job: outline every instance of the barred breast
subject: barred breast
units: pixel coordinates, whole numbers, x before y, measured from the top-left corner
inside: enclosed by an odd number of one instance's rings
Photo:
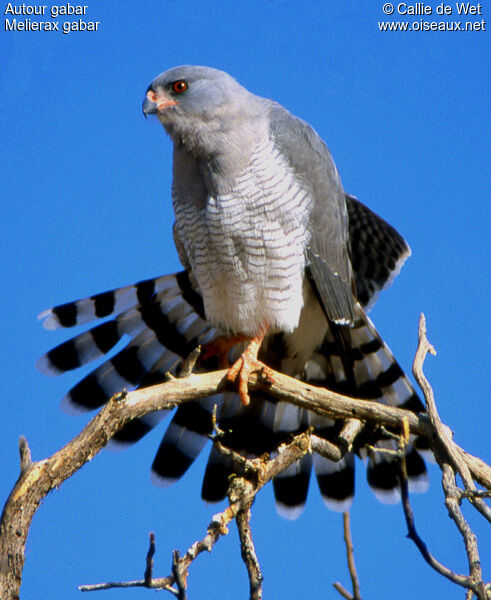
[[[209,195],[201,205],[184,198],[177,185],[172,188],[177,233],[202,294],[207,318],[214,325],[224,330],[254,335],[264,326],[269,326],[272,331],[292,331],[297,326],[303,302],[302,286],[305,263],[305,251],[309,236],[307,224],[312,201],[309,192],[295,176],[267,136],[257,144],[246,167],[237,176],[229,193]]]

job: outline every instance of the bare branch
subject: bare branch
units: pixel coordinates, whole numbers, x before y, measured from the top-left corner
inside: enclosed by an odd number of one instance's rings
[[[419,535],[416,529],[413,511],[410,504],[408,486],[408,482],[404,458],[401,462],[401,498],[408,531],[407,537],[414,542],[424,559],[434,570],[454,583],[464,587],[470,587],[471,581],[468,576],[457,574],[445,566],[432,556],[426,544]]]
[[[24,436],[20,436],[19,441],[19,446],[20,464],[21,474],[25,473],[31,466],[32,464],[31,452],[27,441]]]
[[[246,461],[249,463],[246,470],[254,473],[253,481],[239,476],[232,478],[228,493],[230,505],[222,512],[214,515],[208,527],[206,536],[192,545],[181,558],[178,551],[174,551],[173,560],[172,575],[162,578],[153,578],[149,587],[166,589],[178,596],[181,600],[185,599],[188,571],[190,565],[202,552],[211,550],[220,537],[229,533],[228,526],[232,520],[237,519],[239,514],[249,510],[258,491],[273,478],[299,459],[311,450],[309,434],[305,433],[296,436],[290,444],[279,446],[278,455],[273,459],[260,458]],[[241,539],[241,547],[250,580],[251,597],[255,600],[261,598],[261,587],[262,577],[252,541],[247,513],[242,521],[242,532],[245,536],[243,544]],[[146,582],[138,581],[134,582],[107,583],[79,586],[81,591],[93,591],[118,587],[141,587]],[[172,584],[177,584],[178,592],[172,588]]]
[[[180,378],[187,377],[191,375],[200,356],[202,348],[199,344],[181,364],[179,376]]]
[[[351,536],[350,525],[350,516],[348,511],[343,514],[343,524],[344,538],[346,549],[348,567],[352,583],[353,594],[351,594],[338,582],[333,584],[334,588],[347,600],[362,600],[361,597],[360,587],[354,559],[354,549]]]
[[[341,596],[347,600],[354,600],[354,598],[351,593],[346,590],[339,582],[334,582],[333,586],[341,595]]]
[[[344,538],[346,547],[348,566],[352,582],[353,592],[353,600],[361,600],[360,587],[354,559],[354,549],[351,536],[350,525],[350,519],[349,512],[345,512],[343,515],[343,520]]]
[[[155,533],[151,532],[149,535],[149,547],[146,558],[146,567],[144,575],[144,580],[146,585],[150,586],[153,576],[153,557],[155,553],[156,549],[155,540]]]
[[[442,564],[431,554],[426,544],[419,535],[416,529],[413,512],[409,501],[408,482],[404,457],[401,463],[401,499],[408,529],[407,537],[414,542],[424,559],[434,570],[454,583],[470,590],[481,600],[485,600],[488,598],[484,583],[481,576],[479,557],[477,549],[477,541],[459,510],[458,520],[461,526],[461,532],[464,538],[468,555],[471,572],[470,576],[458,574]],[[444,471],[445,485],[449,491],[445,493],[447,508],[451,511],[455,510],[454,498],[450,502],[450,508],[447,495],[455,484],[453,473],[450,466],[446,465]]]
[[[262,596],[262,584],[263,578],[253,542],[250,526],[251,510],[249,508],[241,510],[237,515],[236,520],[239,533],[242,560],[246,566],[248,573],[250,585],[250,600],[261,600]]]
[[[347,451],[346,444],[343,449],[341,449],[331,442],[313,434],[311,436],[311,442],[313,451],[324,457],[337,462],[344,456]]]
[[[423,372],[423,364],[428,352],[435,355],[436,351],[429,342],[426,335],[426,324],[424,314],[421,314],[419,324],[419,342],[413,365],[413,373],[418,384],[422,390],[426,401],[429,418],[441,446],[450,459],[454,468],[461,476],[468,491],[476,491],[473,479],[484,485],[487,489],[491,489],[491,468],[479,459],[468,454],[464,451],[453,441],[451,430],[443,424],[439,416],[434,398],[433,390]],[[480,498],[473,497],[472,501],[481,508],[486,507],[482,512],[489,518],[489,510]],[[440,448],[436,448],[436,455]]]
[[[188,570],[187,566],[184,561],[181,560],[180,554],[178,550],[173,550],[172,567],[172,575],[177,586],[178,590],[177,596],[178,600],[187,600],[187,584]]]
[[[183,557],[176,557],[176,564],[186,573],[189,565],[201,551],[209,551],[218,538],[227,531],[227,524],[236,517],[241,510],[248,510],[255,494],[263,485],[306,452],[316,451],[332,460],[339,460],[350,448],[366,422],[375,423],[392,431],[400,431],[406,422],[411,434],[421,434],[431,440],[438,460],[448,464],[461,476],[465,486],[465,494],[457,488],[459,499],[467,498],[486,518],[490,518],[490,512],[473,481],[491,490],[491,468],[481,460],[468,454],[453,442],[450,431],[439,419],[430,387],[422,372],[422,362],[430,347],[424,340],[424,318],[420,327],[422,343],[415,361],[415,375],[428,396],[429,417],[362,399],[349,398],[322,388],[317,388],[279,373],[274,373],[274,381],[265,383],[262,378],[252,375],[249,384],[252,389],[260,389],[277,398],[330,418],[347,420],[336,445],[314,435],[304,434],[295,438],[295,442],[284,447],[275,460],[259,459],[247,461],[238,455],[232,458],[245,469],[242,477],[236,477],[231,488],[230,507],[219,516],[218,522],[212,522],[205,537],[190,548]],[[31,461],[29,448],[25,440],[20,441],[21,473],[5,505],[0,525],[0,597],[4,600],[18,598],[24,560],[25,546],[32,518],[45,496],[95,456],[124,425],[151,412],[173,408],[183,403],[212,395],[226,389],[226,369],[212,373],[192,374],[182,378],[171,377],[163,384],[128,393],[116,394],[71,442],[47,459],[36,462]],[[169,589],[175,595],[184,593],[171,587],[175,582],[174,576],[158,580],[147,576],[143,580],[132,585]],[[247,536],[247,514],[243,520],[243,534]],[[216,427],[214,444],[219,444],[219,431]],[[129,587],[126,583],[110,585],[110,587]],[[192,358],[186,371],[191,370]],[[252,558],[249,567],[255,567]],[[250,482],[251,472],[256,475]]]
[[[346,448],[346,451],[350,451],[354,442],[356,438],[362,431],[365,425],[362,421],[355,419],[351,418],[346,421],[338,437],[338,442],[341,446]]]
[[[480,600],[487,600],[487,595],[482,577],[482,572],[476,536],[469,526],[460,509],[459,502],[460,494],[455,482],[455,475],[450,464],[445,464],[441,466],[443,471],[442,482],[445,494],[445,503],[451,517],[456,524],[463,538],[467,555],[470,573],[470,578],[473,585],[469,586]]]
[[[442,471],[442,481],[445,497],[445,504],[463,539],[467,554],[470,576],[458,575],[437,561],[432,555],[416,531],[413,515],[409,500],[406,466],[404,455],[401,462],[401,492],[404,511],[408,528],[408,537],[413,540],[428,564],[438,572],[455,583],[471,590],[481,600],[486,600],[488,596],[483,580],[476,537],[461,512],[459,504],[463,496],[455,481],[455,474],[459,472],[467,491],[471,493],[469,499],[484,516],[488,516],[489,509],[481,498],[475,494],[476,490],[469,465],[466,461],[465,453],[453,442],[451,431],[442,423],[437,410],[432,389],[423,372],[423,363],[428,352],[436,354],[426,335],[425,317],[421,313],[419,327],[419,343],[413,366],[413,373],[424,394],[429,417],[434,429],[434,436],[429,440],[436,459]]]
[[[159,579],[154,579],[148,586],[144,580],[139,580],[119,582],[107,582],[103,583],[79,586],[78,589],[83,592],[100,591],[109,589],[143,587],[161,589],[167,590],[177,596],[179,592]]]

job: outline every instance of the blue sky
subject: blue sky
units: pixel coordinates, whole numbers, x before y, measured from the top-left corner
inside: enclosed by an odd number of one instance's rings
[[[78,377],[45,378],[33,368],[37,357],[67,336],[43,330],[35,318],[46,307],[180,268],[171,238],[172,210],[170,201],[171,145],[157,122],[143,120],[140,106],[147,85],[159,73],[177,64],[204,64],[227,70],[252,91],[275,99],[315,127],[332,151],[346,189],[394,225],[407,239],[414,253],[391,288],[383,293],[371,317],[402,365],[409,371],[416,345],[419,312],[426,312],[429,337],[439,352],[425,363],[443,420],[454,430],[457,443],[490,462],[489,420],[490,174],[490,69],[489,32],[379,32],[377,22],[384,19],[381,1],[261,0],[233,1],[147,0],[139,3],[99,1],[89,3],[84,20],[100,22],[97,32],[7,32],[1,29],[0,116],[2,227],[0,245],[2,340],[0,355],[4,430],[0,444],[0,494],[3,503],[18,475],[17,437],[27,436],[34,459],[42,459],[60,448],[82,428],[88,417],[69,417],[58,409],[59,400]],[[202,535],[217,507],[204,505],[199,497],[205,453],[181,482],[166,490],[150,485],[149,468],[164,429],[160,427],[135,447],[123,452],[105,451],[47,498],[35,517],[28,542],[23,597],[78,598],[77,584],[142,578],[148,531],[157,532],[156,575],[169,573],[172,549],[184,550]],[[340,598],[330,585],[338,579],[348,586],[340,515],[325,509],[313,484],[304,515],[293,523],[277,517],[270,487],[262,491],[254,505],[253,529],[264,576],[264,598]],[[430,570],[406,536],[401,506],[380,505],[367,488],[363,464],[358,463],[357,490],[351,520],[363,598],[461,598],[463,593]],[[191,567],[189,598],[247,598],[248,586],[234,527],[229,536]],[[431,491],[412,498],[417,525],[434,555],[460,573],[466,569],[464,548],[444,509],[438,470],[430,465]],[[485,575],[491,576],[491,537],[482,520],[467,512],[480,540]],[[154,592],[138,590],[104,592],[104,598],[142,598]],[[474,20],[491,19],[487,6]],[[424,20],[442,20],[434,14]]]

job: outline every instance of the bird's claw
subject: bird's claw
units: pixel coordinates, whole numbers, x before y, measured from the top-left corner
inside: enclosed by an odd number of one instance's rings
[[[247,406],[250,402],[250,397],[248,391],[248,381],[251,373],[258,372],[264,380],[270,384],[274,382],[273,373],[272,369],[256,358],[248,355],[247,349],[229,369],[226,376],[227,381],[237,384],[240,399],[243,405]]]
[[[230,350],[237,344],[245,341],[249,338],[241,334],[233,336],[220,336],[210,342],[206,343],[202,347],[200,358],[202,360],[206,360],[213,357],[218,357],[219,368],[230,368],[229,354]]]

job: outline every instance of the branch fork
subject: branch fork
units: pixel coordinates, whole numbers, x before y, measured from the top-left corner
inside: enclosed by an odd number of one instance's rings
[[[334,461],[340,460],[350,448],[367,422],[395,431],[403,431],[399,439],[402,448],[412,434],[419,434],[428,438],[443,474],[442,481],[448,511],[463,538],[469,565],[469,575],[457,575],[434,559],[416,532],[407,489],[407,480],[402,459],[401,490],[409,537],[415,542],[426,561],[437,571],[481,600],[490,600],[491,594],[483,580],[476,538],[462,515],[459,504],[466,499],[490,522],[491,510],[484,500],[491,491],[491,468],[480,459],[467,453],[454,442],[449,428],[442,424],[437,412],[432,390],[421,369],[427,353],[435,353],[426,336],[425,322],[422,315],[419,330],[419,343],[413,367],[414,375],[424,394],[428,410],[427,416],[361,399],[351,398],[304,383],[275,371],[273,382],[265,382],[256,374],[250,375],[249,386],[253,389],[261,389],[279,399],[333,419],[343,419],[345,423],[336,444],[323,440],[310,431],[295,436],[291,443],[282,445],[274,458],[264,456],[250,461],[220,443],[220,429],[214,426],[213,442],[221,452],[226,453],[235,460],[238,474],[230,480],[228,508],[213,517],[203,538],[192,545],[183,556],[174,551],[172,562],[172,574],[163,578],[153,578],[153,556],[155,552],[155,537],[151,535],[144,578],[138,581],[108,583],[79,587],[83,591],[121,587],[143,587],[167,590],[181,600],[185,600],[189,566],[202,552],[211,550],[220,537],[227,534],[230,522],[235,520],[238,527],[242,558],[248,572],[251,600],[260,600],[262,596],[262,575],[254,547],[250,525],[251,509],[255,496],[266,483],[308,452],[316,452]],[[33,516],[47,494],[94,457],[125,424],[150,412],[174,408],[182,403],[215,394],[227,388],[226,370],[197,374],[191,373],[197,356],[193,354],[183,366],[181,378],[169,377],[165,383],[140,390],[116,394],[71,442],[47,459],[33,463],[27,441],[22,437],[19,443],[20,461],[20,475],[4,507],[0,524],[0,596],[4,600],[17,600],[21,582],[27,536]],[[353,595],[336,583],[336,589],[346,598],[361,599],[354,563],[348,516],[343,519]],[[456,486],[456,475],[460,476],[464,485],[464,491]],[[477,490],[476,483],[485,489]]]

